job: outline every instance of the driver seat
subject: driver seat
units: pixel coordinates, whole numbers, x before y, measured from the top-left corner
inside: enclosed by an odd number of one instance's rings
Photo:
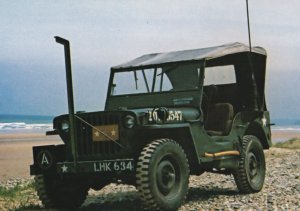
[[[212,136],[219,136],[228,135],[230,131],[233,119],[234,111],[233,106],[229,103],[216,103],[210,107],[207,114],[207,118],[205,122],[204,127],[207,133]]]

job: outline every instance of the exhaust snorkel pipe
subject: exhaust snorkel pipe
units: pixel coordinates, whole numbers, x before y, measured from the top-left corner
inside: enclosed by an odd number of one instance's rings
[[[77,150],[77,139],[76,126],[75,117],[74,106],[73,91],[72,76],[71,61],[70,50],[70,46],[69,41],[63,38],[56,36],[55,37],[56,42],[63,45],[64,47],[65,58],[66,78],[67,86],[68,104],[69,116],[70,128],[71,148],[74,164],[75,170],[76,172],[77,166],[78,157]]]

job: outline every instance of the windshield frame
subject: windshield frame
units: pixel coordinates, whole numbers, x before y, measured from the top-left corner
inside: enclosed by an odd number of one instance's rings
[[[106,100],[105,106],[105,110],[113,110],[123,108],[142,108],[147,107],[146,103],[143,105],[132,105],[129,99],[131,99],[134,101],[142,99],[147,99],[149,103],[149,99],[153,99],[157,105],[164,106],[170,106],[177,107],[174,102],[185,98],[186,95],[190,99],[189,106],[198,107],[202,97],[202,91],[204,76],[205,60],[197,61],[181,62],[159,65],[138,67],[122,69],[115,69],[111,68],[110,78],[109,81]],[[197,83],[198,84],[197,88],[188,89],[182,90],[172,90],[156,92],[152,92],[152,86],[149,93],[137,93],[118,95],[111,95],[112,91],[114,87],[114,78],[116,73],[123,72],[133,72],[137,70],[146,69],[150,69],[163,68],[166,70],[162,71],[164,76],[162,77],[166,77],[166,72],[168,71],[172,71],[172,68],[168,70],[168,67],[181,65],[184,64],[193,64],[199,66],[199,75]],[[153,101],[149,104],[153,105]],[[127,102],[130,106],[126,105]],[[118,105],[112,105],[114,104],[120,104]],[[159,77],[160,75],[155,77]]]
[[[111,97],[137,95],[149,95],[157,93],[179,92],[186,91],[192,91],[199,90],[202,85],[201,80],[202,80],[200,76],[204,73],[204,67],[203,65],[204,61],[198,62],[184,62],[168,64],[157,66],[140,67],[121,69],[111,69],[110,79],[108,87],[107,97]],[[122,94],[114,94],[115,89],[117,84],[115,84],[115,79],[116,74],[124,72],[128,72],[128,73],[132,72],[133,79],[134,77],[136,90],[137,90],[137,80],[142,80],[145,86],[145,91],[128,93]],[[190,88],[184,87],[174,89],[174,85],[185,84],[189,84],[184,81],[175,81],[170,78],[169,73],[175,70],[178,72],[185,73],[182,71],[187,71],[188,74],[192,70],[177,70],[177,68],[181,68],[185,66],[182,65],[192,65],[198,69],[197,76],[198,80],[194,80],[194,87]],[[163,90],[163,85],[166,83],[170,83],[171,89],[169,90]],[[145,72],[150,70],[153,71],[153,75],[150,78],[146,76]],[[137,79],[137,71],[140,71],[140,77],[141,78]]]

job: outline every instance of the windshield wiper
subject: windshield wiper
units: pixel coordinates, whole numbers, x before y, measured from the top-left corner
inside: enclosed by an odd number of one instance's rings
[[[134,71],[134,76],[136,88],[137,91],[138,89],[138,80],[136,71]]]
[[[145,83],[146,84],[147,92],[150,93],[150,91],[149,87],[145,73],[145,72],[143,69],[142,71]]]
[[[154,71],[153,76],[152,89],[151,91],[154,92],[155,88],[156,76],[157,72],[157,68],[155,68]]]

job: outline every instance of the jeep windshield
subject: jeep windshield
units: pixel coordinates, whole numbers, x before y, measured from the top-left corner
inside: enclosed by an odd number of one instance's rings
[[[199,88],[199,82],[200,64],[176,64],[162,67],[158,67],[145,69],[141,69],[125,71],[116,72],[114,73],[113,82],[110,87],[111,92],[110,93],[111,96],[125,95],[138,94],[147,94],[163,92],[172,92],[188,90],[194,90]]]
[[[176,63],[152,66],[121,69],[112,69],[111,73],[109,86],[105,109],[106,110],[131,109],[158,107],[167,107],[190,106],[195,107],[199,106],[201,89],[200,90],[201,84],[199,78],[204,78],[199,76],[203,71],[199,69],[203,68],[203,63],[199,61],[196,63]]]

